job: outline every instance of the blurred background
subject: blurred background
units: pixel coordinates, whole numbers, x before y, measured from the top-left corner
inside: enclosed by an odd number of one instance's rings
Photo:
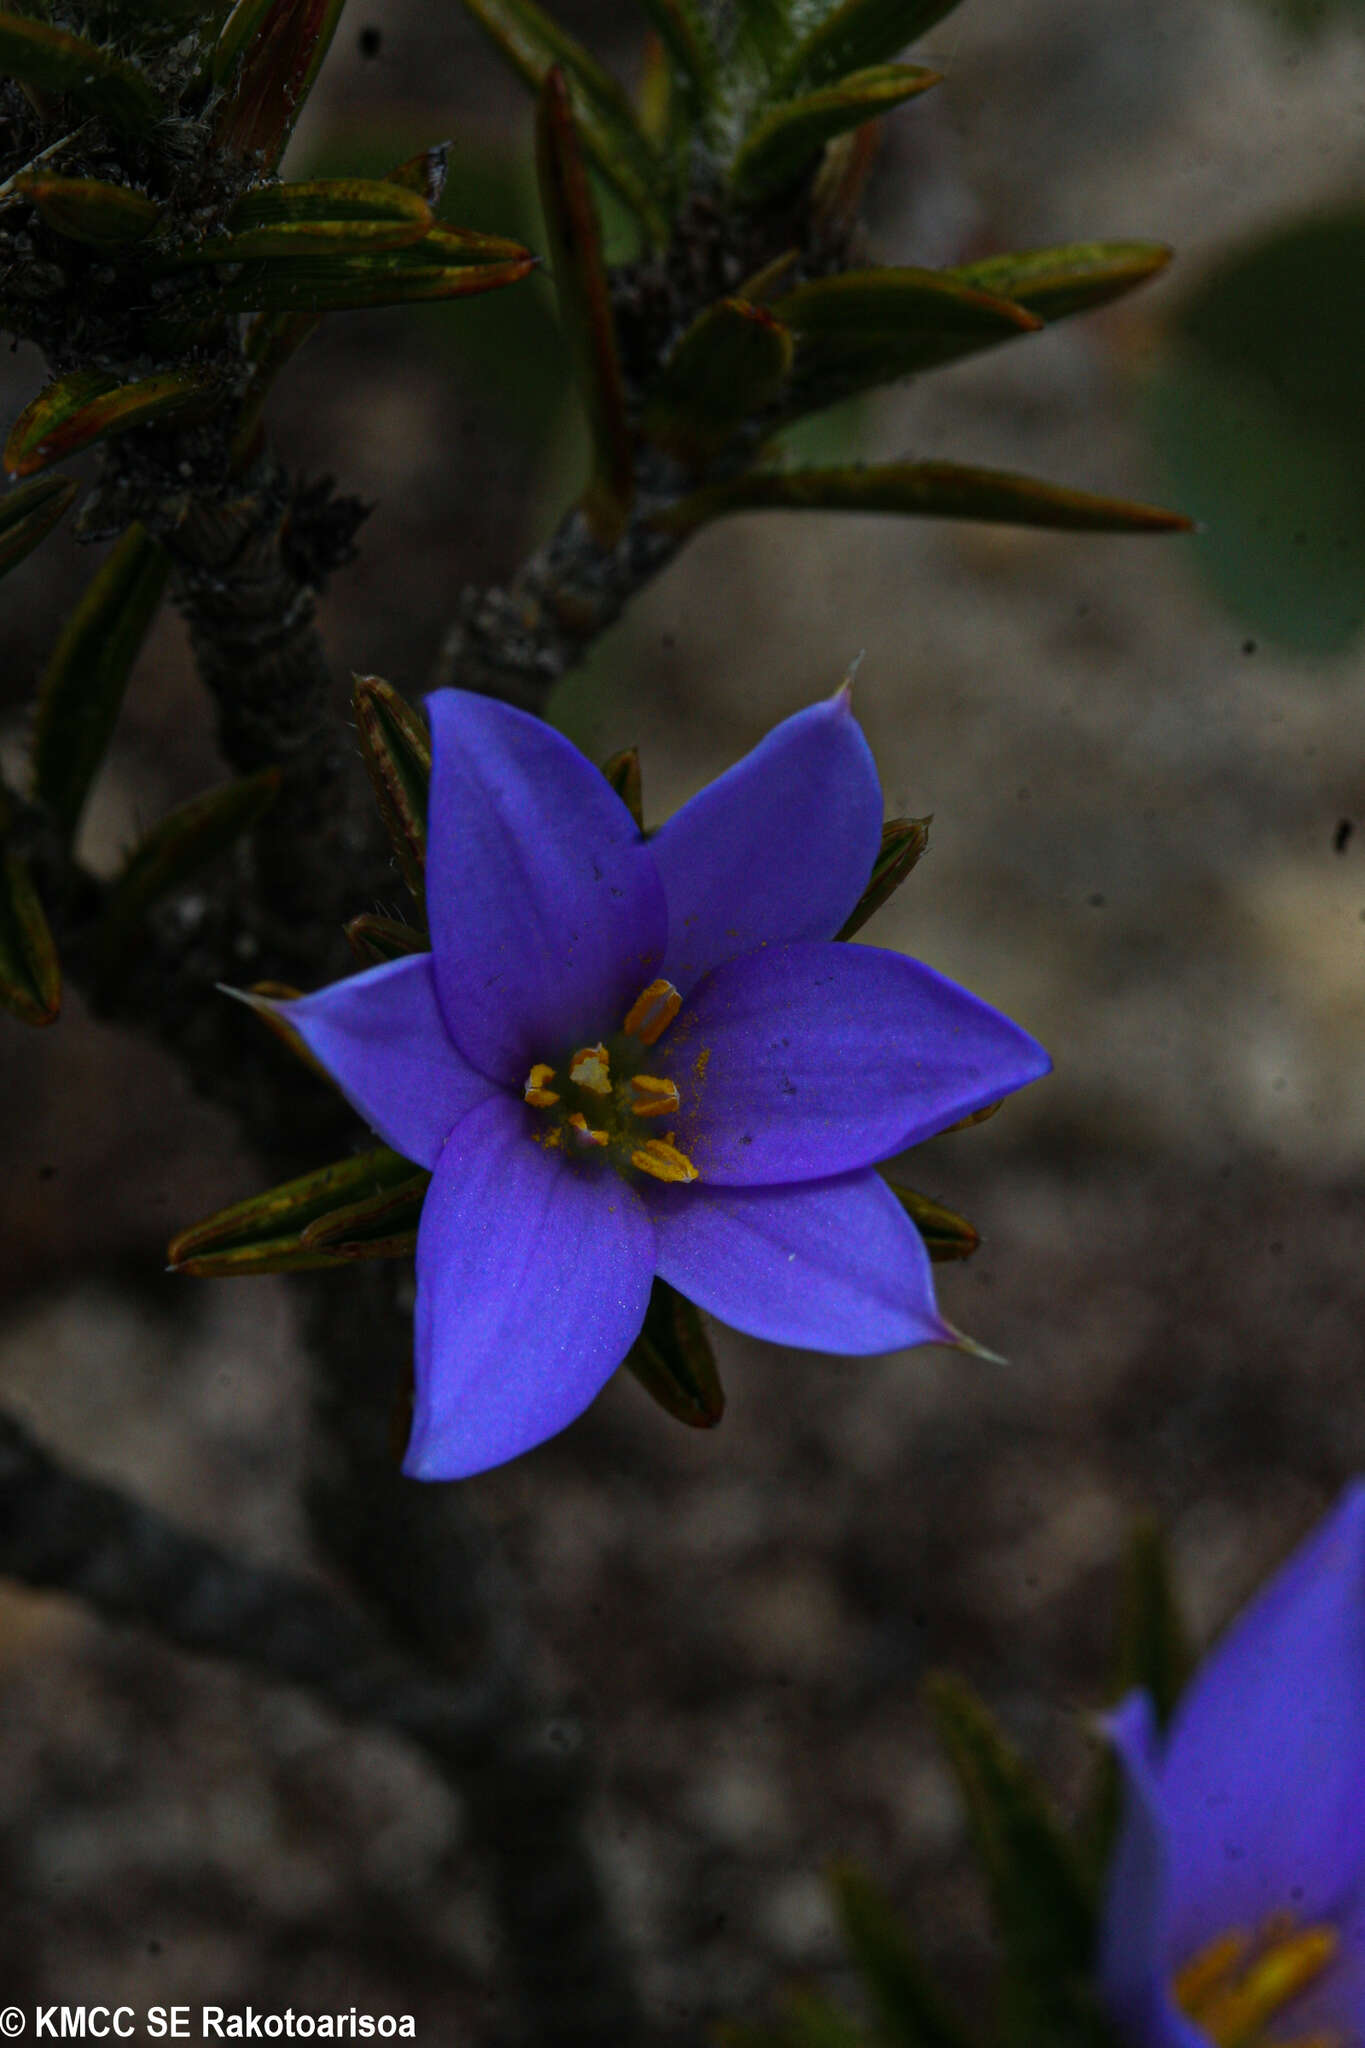
[[[1248,0],[970,0],[915,52],[948,82],[889,122],[868,209],[875,258],[935,264],[1068,239],[1160,236],[1178,249],[1171,272],[1130,301],[806,428],[822,452],[955,457],[1180,505],[1205,523],[1189,541],[1094,538],[820,515],[732,519],[696,540],[561,692],[552,715],[595,756],[638,742],[655,822],[789,713],[828,692],[860,651],[858,702],[893,813],[935,814],[929,855],[867,937],[918,955],[1016,1016],[1053,1050],[1057,1072],[986,1125],[924,1147],[903,1177],[972,1216],[985,1242],[969,1265],[938,1269],[944,1312],[1010,1362],[929,1351],[837,1363],[716,1332],[730,1411],[712,1436],[674,1426],[623,1375],[568,1435],[470,1488],[523,1574],[553,1680],[590,1722],[601,1765],[597,1843],[653,2009],[699,2040],[717,2015],[759,2016],[780,1983],[841,1972],[822,1868],[850,1854],[881,1876],[967,2002],[978,2001],[988,1938],[958,1813],[917,1696],[927,1668],[963,1670],[1074,1803],[1093,1760],[1124,1535],[1142,1510],[1165,1518],[1193,1624],[1207,1637],[1365,1460],[1365,1083],[1365,723],[1360,629],[1365,588],[1365,9]],[[420,2038],[478,2042],[491,2022],[490,1941],[454,1804],[406,1748],[337,1725],[300,1698],[94,1622],[72,1603],[0,1588],[0,1980],[14,2001],[212,2002],[414,2013]],[[161,1271],[168,1235],[257,1184],[230,1131],[145,1043],[87,1021],[73,997],[55,1032],[6,1031],[0,1056],[0,1351],[7,1397],[50,1445],[257,1558],[313,1568],[300,1508],[305,1397],[288,1281],[192,1282]],[[581,438],[543,282],[483,302],[332,317],[278,390],[272,424],[288,462],[374,501],[356,566],[337,577],[323,611],[338,678],[371,670],[420,695],[461,586],[501,577],[548,530],[580,480]],[[373,171],[449,135],[451,217],[535,241],[526,101],[455,6],[352,0],[288,168]],[[84,834],[89,860],[112,869],[140,823],[217,778],[210,722],[177,620],[163,619],[140,668]],[[37,671],[93,560],[63,531],[7,581],[0,667],[0,749],[17,748]],[[566,0],[554,10],[626,77],[640,62],[623,7]],[[36,356],[0,362],[8,415],[37,388]]]

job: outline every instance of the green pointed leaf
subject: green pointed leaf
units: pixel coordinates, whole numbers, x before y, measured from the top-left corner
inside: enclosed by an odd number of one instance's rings
[[[614,755],[602,765],[602,773],[625,804],[637,826],[643,831],[642,784],[638,750],[632,747]]]
[[[937,1201],[915,1190],[890,1182],[889,1186],[916,1227],[933,1263],[943,1263],[967,1259],[979,1248],[980,1237],[975,1227],[964,1217]]]
[[[4,575],[38,546],[60,521],[79,491],[77,482],[64,478],[40,478],[0,496],[0,576]]]
[[[846,1945],[869,1993],[874,2012],[887,2039],[899,2048],[971,2048],[972,2038],[932,1980],[888,1898],[874,1883],[850,1863],[835,1866],[830,1879]]]
[[[686,100],[697,110],[705,109],[715,97],[717,74],[717,54],[710,28],[695,0],[640,0],[641,8],[657,34]]]
[[[431,1178],[430,1172],[409,1165],[409,1176],[394,1185],[327,1212],[306,1226],[301,1234],[301,1249],[325,1252],[337,1259],[351,1261],[368,1258],[410,1256],[415,1253],[420,1213]]]
[[[700,464],[716,453],[744,423],[757,417],[776,401],[792,365],[793,342],[790,330],[766,308],[732,297],[706,308],[683,334],[664,366],[643,418],[645,434],[686,462]]]
[[[242,196],[228,217],[228,232],[176,253],[176,264],[242,262],[279,257],[363,257],[379,251],[406,247],[423,239],[436,226],[430,207],[422,196],[384,179],[337,179],[262,186]]]
[[[288,310],[317,313],[396,304],[422,303],[478,294],[522,281],[536,267],[534,258],[519,245],[502,238],[441,226],[403,247],[361,255],[287,256],[247,264],[230,281],[216,285],[205,303],[221,311]]]
[[[390,685],[374,675],[354,678],[353,709],[363,757],[393,849],[408,886],[419,905],[424,901],[424,872],[426,853],[426,825],[431,764],[430,734],[422,717]]]
[[[642,1331],[624,1363],[644,1389],[672,1416],[692,1427],[713,1428],[721,1421],[726,1401],[711,1346],[699,1310],[662,1280],[655,1278]]]
[[[1174,1585],[1165,1533],[1156,1521],[1143,1521],[1134,1529],[1127,1559],[1116,1692],[1119,1697],[1140,1686],[1151,1696],[1160,1726],[1167,1727],[1194,1668],[1194,1658]]]
[[[1118,1701],[1138,1687],[1149,1693],[1161,1728],[1168,1726],[1195,1662],[1179,1606],[1164,1532],[1156,1521],[1144,1520],[1134,1528],[1126,1559],[1113,1696]],[[1122,1813],[1122,1776],[1113,1750],[1107,1745],[1101,1757],[1086,1827],[1091,1866],[1099,1878],[1107,1872]]]
[[[257,157],[267,171],[277,163],[309,95],[338,23],[345,0],[239,0],[222,31],[211,66],[213,81],[225,90],[217,122],[217,141],[245,157]]]
[[[39,685],[33,744],[34,795],[52,815],[68,839],[73,838],[90,788],[104,758],[131,670],[161,602],[169,570],[169,556],[138,524],[129,528],[95,575],[62,632]]]
[[[117,249],[141,241],[155,228],[162,213],[159,204],[130,187],[90,178],[69,178],[34,172],[15,177],[14,188],[35,206],[47,227],[69,239],[98,248]]]
[[[363,968],[430,950],[430,940],[427,933],[403,922],[374,913],[363,913],[349,920],[344,929],[345,937]]]
[[[738,199],[752,205],[787,186],[808,168],[815,156],[833,139],[880,116],[939,82],[940,74],[915,66],[880,65],[853,73],[845,79],[785,102],[761,115],[743,141],[731,169],[731,182]]]
[[[772,310],[797,336],[797,356],[788,411],[794,417],[905,376],[920,373],[1039,329],[1042,319],[1020,306],[939,272],[905,267],[852,271],[804,284],[775,302]]]
[[[549,67],[538,99],[536,133],[537,174],[561,321],[587,415],[592,456],[592,474],[584,502],[584,514],[602,546],[613,545],[623,529],[634,495],[632,451],[599,220],[579,142],[564,74],[558,65]]]
[[[942,273],[946,277],[1012,301],[1049,323],[1102,305],[1136,288],[1167,267],[1173,252],[1165,245],[1149,242],[1112,242],[1070,245],[997,255]]]
[[[1094,1959],[1096,1928],[1093,1896],[1079,1854],[1058,1823],[1040,1783],[976,1696],[960,1680],[942,1674],[930,1681],[928,1696],[937,1730],[965,1802],[975,1849],[990,1889],[995,1927],[1005,1954],[1006,2037],[1024,2048],[1078,2048],[1107,2041],[1090,1999],[1088,1982]]]
[[[564,74],[579,135],[594,164],[656,241],[668,239],[669,215],[665,201],[666,179],[664,163],[644,132],[625,92],[585,49],[532,0],[462,0],[466,8],[525,82],[539,95],[549,70],[557,64]]]
[[[893,819],[883,822],[881,846],[867,886],[836,937],[841,940],[851,939],[895,893],[927,849],[931,816],[918,819]]]
[[[96,942],[98,980],[105,994],[129,960],[138,926],[152,904],[184,884],[249,831],[274,801],[280,786],[280,770],[271,768],[210,790],[177,807],[148,832],[130,854],[120,874],[111,886]]]
[[[13,78],[44,93],[67,95],[89,113],[97,114],[115,128],[133,135],[145,135],[167,112],[152,84],[142,71],[93,41],[7,10],[0,14],[0,76]]]
[[[56,1021],[61,1001],[61,975],[56,949],[39,899],[21,856],[0,838],[0,1006],[29,1026],[44,1026]],[[8,816],[0,810],[0,836],[8,829]]]
[[[959,0],[843,0],[794,47],[774,82],[778,93],[785,97],[820,88],[857,71],[884,64],[954,9]]]
[[[418,1174],[412,1163],[388,1148],[379,1148],[329,1165],[227,1208],[177,1236],[167,1250],[170,1269],[200,1277],[228,1277],[335,1266],[346,1262],[342,1255],[317,1243],[306,1244],[303,1236],[310,1225],[341,1216],[349,1228],[357,1205],[408,1189]]]
[[[205,409],[215,402],[217,388],[198,371],[166,372],[123,383],[115,374],[81,369],[48,385],[17,419],[5,444],[4,463],[11,476],[26,477],[100,440],[193,408]]]
[[[668,531],[687,533],[725,514],[746,510],[847,511],[965,519],[1079,531],[1126,533],[1185,531],[1191,524],[1183,516],[1150,506],[1092,495],[1008,473],[943,462],[753,473],[697,492],[655,517],[654,523]]]

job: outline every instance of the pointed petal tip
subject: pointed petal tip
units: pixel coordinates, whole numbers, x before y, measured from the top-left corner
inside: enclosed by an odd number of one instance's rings
[[[828,701],[835,709],[851,712],[853,708],[854,683],[859,669],[865,657],[866,649],[861,649],[852,659],[839,686]]]
[[[218,981],[214,986],[217,991],[257,1012],[277,1012],[284,1006],[275,999],[246,990]]]
[[[1000,1366],[1009,1366],[1011,1362],[1007,1357],[991,1349],[944,1320],[942,1326],[945,1334],[939,1341],[947,1346],[988,1363]]]

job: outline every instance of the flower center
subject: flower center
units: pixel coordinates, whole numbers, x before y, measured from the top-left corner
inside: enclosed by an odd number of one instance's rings
[[[1329,1924],[1298,1928],[1287,1913],[1270,1917],[1256,1934],[1235,1928],[1199,1949],[1174,1976],[1171,1992],[1178,2007],[1206,2036],[1214,2048],[1345,2048],[1344,2037],[1335,2031],[1272,2039],[1266,2032],[1268,2024],[1326,1970],[1338,1952],[1339,1935]]]
[[[647,1072],[650,1049],[678,1015],[682,998],[670,982],[653,981],[628,1011],[619,1033],[606,1041],[579,1048],[559,1067],[539,1062],[532,1067],[523,1090],[525,1102],[542,1114],[535,1133],[536,1141],[573,1159],[606,1158],[619,1168],[627,1166],[664,1182],[685,1183],[698,1179],[697,1169],[674,1142],[674,1130],[660,1128],[680,1110],[680,1095],[674,1080]]]

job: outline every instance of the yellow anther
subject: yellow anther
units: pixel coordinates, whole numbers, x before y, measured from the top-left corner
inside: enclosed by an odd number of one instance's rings
[[[623,1024],[624,1032],[637,1038],[646,1045],[654,1044],[680,1011],[682,999],[677,989],[666,980],[657,980],[648,985],[629,1010]]]
[[[1249,1955],[1252,1945],[1251,1935],[1243,1930],[1233,1930],[1215,1939],[1196,1952],[1176,1974],[1171,1985],[1175,2004],[1189,2017],[1197,2019],[1210,1995],[1221,1990]]]
[[[1254,1944],[1244,1932],[1234,1932],[1208,1945],[1177,1974],[1172,1987],[1177,2005],[1193,2020],[1215,2048],[1252,2048],[1263,2042],[1266,2025],[1326,1970],[1338,1953],[1339,1937],[1334,1928],[1323,1925],[1297,1930],[1278,1916],[1264,1926]]]
[[[630,1077],[631,1109],[637,1117],[645,1118],[673,1114],[679,1109],[680,1101],[677,1085],[671,1080],[643,1074]]]
[[[652,1139],[630,1153],[631,1164],[661,1181],[672,1183],[687,1183],[698,1179],[697,1170],[689,1158],[668,1139]]]
[[[582,1112],[574,1112],[568,1119],[568,1124],[575,1132],[580,1143],[601,1147],[605,1147],[609,1141],[607,1132],[589,1126]]]
[[[529,1105],[540,1108],[551,1107],[559,1101],[559,1094],[546,1085],[555,1078],[554,1069],[548,1064],[538,1063],[533,1065],[524,1088],[524,1099]]]
[[[592,1093],[605,1096],[611,1093],[608,1052],[605,1045],[599,1043],[579,1050],[573,1055],[569,1068],[570,1080],[580,1088]]]

